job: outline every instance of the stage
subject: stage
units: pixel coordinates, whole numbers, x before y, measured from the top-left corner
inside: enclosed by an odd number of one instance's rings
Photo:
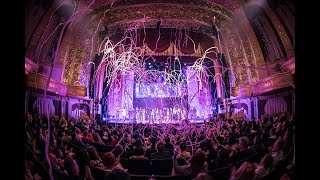
[[[179,124],[188,121],[190,123],[200,123],[209,122],[209,119],[205,119],[199,118],[199,119],[181,120],[141,120],[139,121],[135,119],[124,119],[126,120],[120,119],[115,119],[109,118],[111,119],[104,119],[100,122],[105,123],[110,123],[127,124]]]

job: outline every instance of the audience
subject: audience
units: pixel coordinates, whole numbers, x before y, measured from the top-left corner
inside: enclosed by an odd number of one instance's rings
[[[173,174],[186,176],[191,175],[197,179],[210,179],[217,178],[211,173],[218,169],[232,167],[232,174],[228,173],[228,179],[260,179],[268,175],[273,167],[284,158],[294,144],[294,125],[293,120],[282,117],[273,116],[255,121],[241,121],[227,120],[222,117],[205,123],[193,124],[189,122],[178,124],[167,125],[159,124],[150,125],[138,124],[121,124],[116,126],[110,123],[102,125],[92,121],[74,119],[67,121],[63,119],[55,118],[50,121],[50,138],[48,155],[54,176],[58,176],[60,172],[70,179],[82,179],[91,180],[95,179],[96,171],[91,171],[92,167],[102,171],[107,179],[130,179],[130,175],[120,162],[120,158],[133,160],[140,159],[148,160],[173,158],[172,164],[167,164],[173,167]],[[27,115],[25,145],[28,152],[33,154],[35,158],[26,157],[26,179],[39,178],[47,179],[49,175],[41,172],[40,168],[33,168],[43,164],[43,168],[48,168],[45,151],[45,138],[48,131],[48,121],[36,114],[32,115]],[[259,157],[251,160],[251,155],[256,155]],[[185,161],[183,165],[177,162],[181,160]],[[31,161],[37,165],[31,166]],[[294,170],[294,162],[292,165]]]

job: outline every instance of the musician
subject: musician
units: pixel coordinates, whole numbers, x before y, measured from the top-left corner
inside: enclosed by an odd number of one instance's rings
[[[127,112],[126,114],[126,110],[124,106],[122,109],[122,116],[124,121],[126,117]]]
[[[118,106],[116,108],[116,120],[119,120],[120,119],[119,115],[120,117],[120,110]]]
[[[135,117],[137,121],[140,121],[141,117],[140,116],[140,108],[138,107],[136,107],[135,112]]]

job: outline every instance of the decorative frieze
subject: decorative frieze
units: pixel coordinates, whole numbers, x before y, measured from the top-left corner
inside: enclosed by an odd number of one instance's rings
[[[263,93],[270,92],[270,91],[282,88],[291,86],[293,85],[293,81],[292,76],[291,74],[286,72],[287,73],[281,73],[269,76],[265,78],[259,80],[254,86],[253,91],[253,95],[259,95]]]
[[[284,63],[285,64],[282,64],[281,68],[280,68],[282,72],[288,72],[292,74],[295,74],[295,57],[292,58]]]
[[[29,58],[25,57],[25,74],[28,75],[32,72],[36,72],[38,69],[39,68],[37,64],[36,64],[31,60]]]
[[[231,90],[231,96],[236,97],[248,97],[252,95],[252,86],[248,85],[242,85],[240,86],[232,87]]]
[[[47,91],[57,94],[57,95],[75,97],[86,97],[86,88],[82,86],[75,86],[67,85],[61,82],[51,78],[49,84]],[[39,74],[37,74],[31,73],[28,77],[26,81],[26,86],[44,90],[46,89],[46,85],[48,78],[49,77]]]

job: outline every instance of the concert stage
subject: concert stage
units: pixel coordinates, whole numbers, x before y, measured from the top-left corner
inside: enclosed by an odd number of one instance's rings
[[[190,122],[201,122],[212,117],[215,105],[215,102],[212,97],[213,89],[211,89],[211,85],[209,79],[201,76],[198,77],[196,71],[193,67],[185,65],[185,66],[179,68],[178,74],[171,75],[165,70],[156,70],[149,67],[157,64],[148,63],[148,67],[144,70],[142,74],[133,71],[129,71],[123,74],[123,77],[119,75],[104,94],[101,109],[96,112],[100,114],[103,120],[114,123],[150,123],[154,124],[165,123],[169,124],[178,123],[184,119],[191,119]]]
[[[205,119],[199,118],[199,119],[181,120],[148,120],[144,120],[138,121],[135,119],[124,119],[126,120],[120,119],[115,119],[109,118],[111,119],[105,119],[101,122],[104,123],[110,123],[127,124],[140,124],[138,123],[145,124],[179,124],[188,121],[190,123],[200,123],[209,122],[209,119]]]

